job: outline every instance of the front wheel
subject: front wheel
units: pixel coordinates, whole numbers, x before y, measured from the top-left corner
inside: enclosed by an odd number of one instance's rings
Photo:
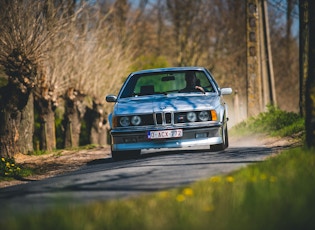
[[[229,144],[228,132],[227,125],[224,129],[224,130],[222,134],[223,143],[219,144],[213,145],[210,146],[210,151],[214,152],[218,151],[222,151],[227,148],[228,148]]]
[[[115,151],[113,150],[111,151],[113,160],[117,161],[129,159],[135,159],[139,157],[141,152],[141,150],[137,150],[121,151]]]

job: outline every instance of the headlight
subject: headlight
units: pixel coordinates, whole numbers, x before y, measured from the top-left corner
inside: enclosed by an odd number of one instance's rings
[[[188,112],[187,115],[187,120],[190,122],[195,122],[197,120],[197,116],[195,112]]]
[[[202,121],[208,121],[209,117],[209,113],[206,111],[201,111],[198,115],[199,120]]]
[[[130,125],[130,121],[128,117],[121,117],[119,121],[119,122],[122,127],[125,127]]]
[[[141,117],[136,115],[137,116],[133,116],[131,119],[131,124],[135,126],[136,126],[140,125],[141,121]]]

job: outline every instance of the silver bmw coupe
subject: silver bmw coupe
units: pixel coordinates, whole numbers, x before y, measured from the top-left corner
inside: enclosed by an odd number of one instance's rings
[[[220,88],[211,74],[206,68],[200,67],[174,67],[172,68],[163,68],[137,71],[130,74],[123,85],[118,95],[110,95],[106,96],[106,101],[114,104],[113,111],[109,116],[112,158],[118,160],[137,157],[141,154],[141,150],[152,149],[156,149],[181,148],[198,146],[207,146],[213,151],[220,151],[226,149],[229,145],[227,124],[228,120],[227,106],[223,99],[223,95],[232,94],[232,88]]]

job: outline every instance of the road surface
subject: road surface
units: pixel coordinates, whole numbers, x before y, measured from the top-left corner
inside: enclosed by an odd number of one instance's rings
[[[227,173],[245,166],[248,164],[263,161],[266,157],[290,146],[277,146],[269,147],[264,145],[260,146],[248,144],[247,146],[238,146],[242,143],[231,143],[230,149],[220,152],[210,152],[206,149],[187,149],[183,151],[174,150],[170,151],[153,151],[145,152],[139,159],[114,162],[111,158],[93,161],[76,171],[55,177],[4,188],[0,188],[0,199],[1,207],[0,216],[10,210],[15,210],[26,211],[39,209],[53,207],[59,204],[77,204],[82,202],[99,201],[103,200],[114,199],[183,186],[198,180],[208,178],[215,175]]]

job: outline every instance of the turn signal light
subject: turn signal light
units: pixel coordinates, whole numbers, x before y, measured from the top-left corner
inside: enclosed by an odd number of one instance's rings
[[[118,126],[118,118],[113,116],[112,121],[112,127],[114,128]]]
[[[211,115],[213,121],[217,121],[218,119],[217,114],[215,110],[212,110],[210,111]]]

